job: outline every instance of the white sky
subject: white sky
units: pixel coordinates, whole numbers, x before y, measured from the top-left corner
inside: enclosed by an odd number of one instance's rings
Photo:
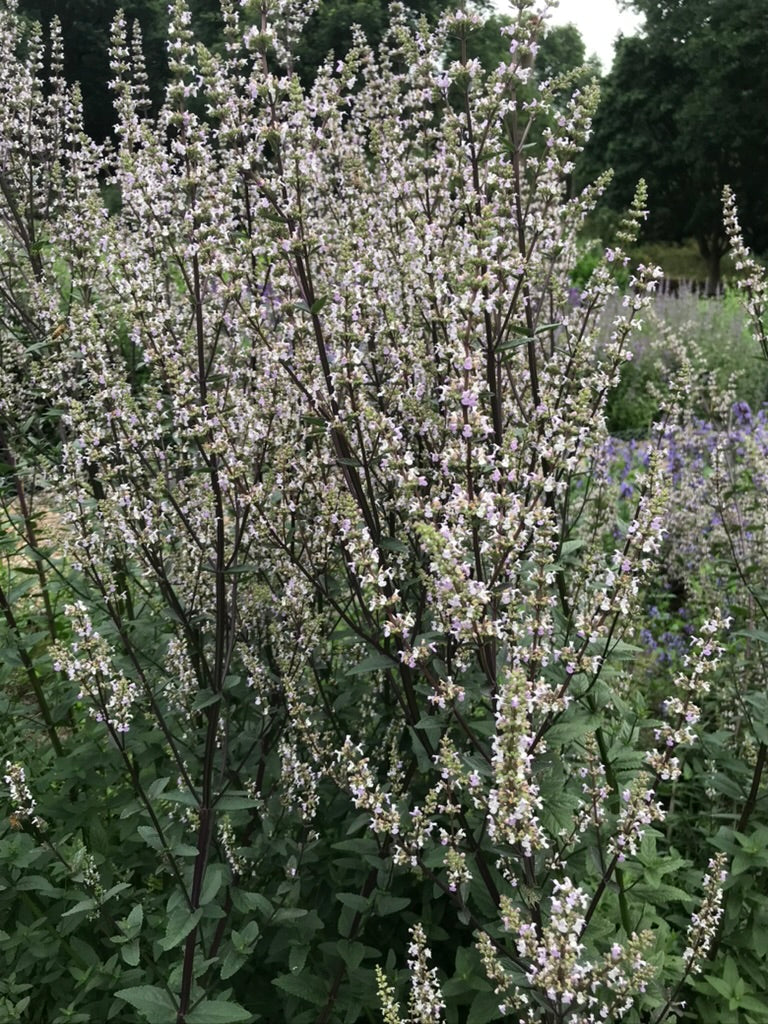
[[[616,0],[560,0],[559,6],[551,16],[551,23],[556,24],[573,23],[579,30],[584,40],[588,56],[594,53],[600,58],[604,71],[609,71],[613,57],[613,44],[618,34],[632,35],[640,25],[641,19],[633,13],[620,11]],[[508,8],[504,0],[496,0],[496,6],[502,11]]]

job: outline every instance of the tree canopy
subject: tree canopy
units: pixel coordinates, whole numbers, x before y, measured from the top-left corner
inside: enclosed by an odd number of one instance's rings
[[[65,74],[68,82],[79,82],[82,90],[86,131],[100,140],[110,134],[114,119],[112,96],[106,85],[110,78],[109,47],[111,24],[118,9],[122,9],[128,22],[138,22],[144,43],[150,95],[154,105],[158,106],[168,79],[165,50],[168,28],[168,13],[166,0],[20,0],[19,9],[24,16],[47,26],[55,16],[61,23],[65,55]],[[297,52],[299,73],[306,84],[314,78],[315,71],[331,50],[340,58],[347,53],[352,43],[352,26],[358,24],[374,46],[380,42],[389,19],[389,0],[320,0],[317,9],[307,23]],[[219,0],[188,0],[196,38],[214,49],[221,40],[222,19]],[[458,0],[406,0],[406,7],[433,20],[443,11],[458,7]]]
[[[21,14],[46,26],[56,17],[61,24],[65,58],[64,72],[68,82],[79,82],[83,94],[85,127],[94,138],[103,139],[111,132],[114,119],[112,95],[106,84],[110,79],[109,56],[110,26],[119,7],[124,10],[127,22],[137,24],[142,35],[151,101],[159,107],[168,78],[165,51],[169,16],[165,0],[35,0],[19,0]],[[296,70],[306,85],[314,79],[316,70],[330,52],[342,58],[352,45],[353,26],[359,25],[372,45],[379,45],[389,21],[389,0],[322,0],[307,23],[298,46]],[[584,81],[600,74],[595,57],[587,58],[584,43],[576,27],[572,24],[550,27],[542,35],[536,60],[537,79],[571,73],[584,65]],[[492,15],[468,39],[468,56],[477,58],[485,69],[492,69],[508,56],[508,43],[500,29],[512,19],[503,15]],[[220,43],[223,23],[219,0],[189,0],[195,36],[207,46],[215,49]],[[416,14],[434,21],[444,12],[459,6],[459,0],[407,0],[406,6]],[[481,0],[476,6],[488,8],[488,0]]]
[[[768,201],[764,184],[768,177],[768,141],[763,120],[755,114],[768,108],[768,27],[763,0],[636,0],[631,5],[646,18],[641,36],[620,39],[613,68],[604,83],[603,96],[584,166],[587,177],[607,162],[616,172],[606,199],[616,210],[625,207],[640,176],[649,182],[650,212],[645,237],[672,242],[693,236],[709,268],[709,285],[711,290],[719,280],[721,259],[728,247],[719,204],[724,185],[731,184],[738,196],[747,239],[759,252],[768,247]]]
[[[576,26],[569,23],[564,25],[549,25],[542,31],[535,60],[536,77],[540,80],[571,73],[585,67],[585,78],[599,77],[599,63],[594,56],[587,57],[584,41]],[[508,57],[508,43],[500,32],[504,25],[512,20],[506,15],[495,15],[488,18],[481,27],[470,36],[468,42],[468,56],[478,58],[483,66],[490,69]]]

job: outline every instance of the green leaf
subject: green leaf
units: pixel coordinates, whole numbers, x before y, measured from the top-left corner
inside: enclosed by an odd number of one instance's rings
[[[531,339],[526,336],[514,336],[504,341],[497,346],[496,351],[499,354],[503,354],[526,345]]]
[[[147,794],[150,799],[154,799],[159,796],[170,781],[169,777],[155,779],[150,785],[147,790]]]
[[[540,326],[535,329],[534,334],[537,335],[551,331],[558,328],[563,325],[559,322],[552,323],[548,323]]]
[[[345,906],[357,912],[366,912],[370,907],[370,899],[362,896],[356,893],[346,892],[336,892],[336,899]]]
[[[285,922],[292,922],[298,920],[307,916],[308,912],[306,909],[293,907],[281,907],[276,910],[273,917],[273,923],[277,924]]]
[[[650,884],[641,881],[634,884],[632,888],[633,895],[645,900],[653,905],[661,907],[667,907],[674,902],[679,902],[685,904],[692,904],[696,902],[692,895],[679,887],[661,883],[654,883]]]
[[[250,809],[259,805],[259,801],[243,793],[228,792],[219,798],[216,802],[216,807],[221,811],[229,811]]]
[[[18,891],[33,891],[51,894],[58,892],[48,879],[41,875],[33,874],[22,877],[13,887]]]
[[[327,1001],[327,993],[326,988],[319,979],[303,972],[297,975],[282,975],[272,980],[272,984],[291,995],[317,1006],[324,1006]]]
[[[143,922],[143,908],[141,904],[137,904],[130,912],[125,920],[125,925],[127,930],[134,931],[140,930]]]
[[[221,980],[226,980],[233,976],[246,962],[248,958],[234,950],[230,949],[226,952],[220,973]]]
[[[197,797],[191,792],[187,790],[174,790],[163,794],[164,801],[181,804],[185,806],[197,806],[199,802]]]
[[[143,985],[123,989],[116,992],[116,996],[133,1006],[151,1024],[174,1024],[177,1017],[177,1011],[170,996],[166,990],[157,986]]]
[[[90,967],[98,967],[101,961],[99,956],[92,946],[80,939],[75,935],[71,935],[68,940],[70,948],[76,958],[83,961],[84,964]]]
[[[757,718],[752,718],[752,724],[755,736],[760,743],[768,745],[768,723]]]
[[[558,744],[563,745],[593,733],[602,725],[602,718],[574,708],[572,712],[570,710],[546,732],[547,744],[551,746]]]
[[[232,891],[233,902],[245,913],[255,910],[259,912],[263,918],[270,918],[274,911],[273,906],[269,899],[260,893],[254,893],[235,887]]]
[[[202,915],[202,907],[191,913],[184,907],[182,910],[171,915],[166,928],[166,934],[159,944],[162,949],[167,951],[179,945],[196,926]]]
[[[335,942],[321,943],[319,947],[322,952],[341,957],[350,972],[355,972],[365,956],[381,959],[380,951],[349,939],[340,939]]]
[[[123,944],[120,951],[123,961],[129,966],[135,967],[139,965],[140,956],[140,947],[138,939],[133,939]]]
[[[407,553],[409,549],[407,545],[402,541],[392,537],[382,537],[378,543],[381,548],[399,553]]]
[[[739,637],[743,637],[759,641],[759,642],[768,644],[768,631],[757,629],[747,629],[735,631],[730,636]]]
[[[487,1022],[502,1020],[502,1015],[499,1010],[499,1005],[502,998],[493,992],[484,991],[478,992],[473,1000],[467,1020],[467,1024],[487,1024]]]
[[[725,998],[730,998],[732,993],[732,986],[727,983],[722,979],[713,975],[706,975],[705,978],[711,987],[720,995]]]
[[[379,670],[396,668],[397,664],[394,659],[384,654],[376,653],[367,657],[356,665],[346,670],[346,675],[360,675]]]
[[[250,919],[241,931],[233,928],[231,934],[233,945],[237,952],[245,954],[251,949],[259,937],[260,931],[260,926],[255,920]]]
[[[63,913],[61,917],[66,917],[91,910],[96,907],[96,901],[89,897],[88,899],[82,900],[77,903],[71,908]]]
[[[177,857],[197,857],[198,853],[197,847],[183,843],[176,843],[171,850],[172,854]]]
[[[562,558],[574,553],[583,547],[586,542],[582,539],[567,540],[561,545],[560,552],[560,557]]]
[[[308,953],[308,947],[305,945],[292,945],[289,952],[288,964],[291,972],[296,974],[304,968]]]
[[[222,885],[229,878],[229,872],[226,866],[220,863],[215,863],[208,866],[203,883],[199,901],[200,905],[204,906],[212,901],[219,891]]]
[[[148,846],[159,852],[163,850],[162,842],[156,830],[153,826],[141,825],[137,828],[138,833]]]
[[[376,904],[377,915],[384,916],[394,913],[397,913],[407,908],[412,901],[406,897],[399,897],[387,894],[382,894],[377,897]]]
[[[102,902],[105,902],[126,889],[130,888],[130,883],[118,883],[112,887],[102,896]]]
[[[612,644],[609,654],[615,660],[619,660],[623,661],[630,660],[636,660],[638,656],[644,653],[642,648],[621,640],[617,640]]]
[[[200,1003],[190,1012],[185,1017],[187,1024],[238,1024],[238,1022],[251,1021],[255,1019],[255,1015],[235,1003],[216,1000],[205,1000]]]
[[[205,688],[199,690],[192,706],[192,711],[199,711],[221,700],[221,694]]]

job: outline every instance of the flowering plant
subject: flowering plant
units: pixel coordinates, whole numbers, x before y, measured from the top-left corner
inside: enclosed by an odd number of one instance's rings
[[[479,22],[471,11],[446,16],[434,32],[393,6],[391,29],[378,55],[359,37],[345,59],[327,63],[307,92],[287,67],[303,4],[224,2],[225,45],[218,55],[194,44],[188,8],[179,0],[170,11],[170,89],[157,118],[148,115],[140,47],[119,15],[112,46],[118,139],[114,151],[97,149],[78,128],[78,99],[56,77],[48,94],[18,55],[21,44],[13,8],[3,10],[4,76],[23,71],[17,102],[3,108],[10,148],[3,165],[3,337],[7,374],[0,412],[5,425],[33,416],[34,432],[6,430],[19,482],[42,489],[64,548],[67,598],[52,610],[49,728],[58,745],[47,760],[21,725],[12,728],[14,786],[47,825],[3,840],[17,891],[29,857],[39,864],[39,900],[54,899],[73,925],[59,959],[78,957],[80,990],[46,994],[45,1019],[131,1019],[195,1021],[371,1019],[380,998],[386,1020],[397,1021],[397,966],[409,964],[409,1019],[491,1021],[663,1020],[674,1010],[678,981],[693,970],[719,908],[709,872],[705,900],[690,928],[664,916],[667,902],[691,903],[679,887],[653,896],[644,872],[665,859],[659,781],[677,776],[677,751],[693,740],[691,711],[717,665],[719,619],[708,621],[659,719],[633,691],[628,634],[665,536],[664,454],[653,454],[625,519],[605,468],[605,405],[660,272],[641,266],[598,347],[597,323],[645,210],[641,185],[616,244],[593,270],[575,304],[569,290],[578,232],[607,179],[569,200],[565,186],[597,98],[591,86],[567,99],[549,82],[530,90],[541,10],[524,0],[506,33],[510,57],[488,74],[466,56],[465,40]],[[0,937],[11,970],[33,979],[42,968]],[[120,208],[109,216],[100,189],[105,180],[120,194]],[[101,800],[109,805],[100,834],[88,817]],[[89,871],[74,871],[67,851],[78,845]],[[441,66],[449,37],[458,40],[459,59]],[[42,559],[42,549],[27,532],[23,549]],[[24,774],[24,749],[39,770]]]

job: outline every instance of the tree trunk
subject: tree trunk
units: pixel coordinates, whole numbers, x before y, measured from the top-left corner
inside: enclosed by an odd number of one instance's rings
[[[719,294],[721,278],[721,261],[722,257],[717,247],[713,247],[707,262],[707,272],[706,293],[709,298]]]
[[[719,294],[721,279],[721,262],[722,258],[728,250],[728,244],[727,239],[700,233],[696,238],[700,254],[707,267],[706,296],[711,297]]]

